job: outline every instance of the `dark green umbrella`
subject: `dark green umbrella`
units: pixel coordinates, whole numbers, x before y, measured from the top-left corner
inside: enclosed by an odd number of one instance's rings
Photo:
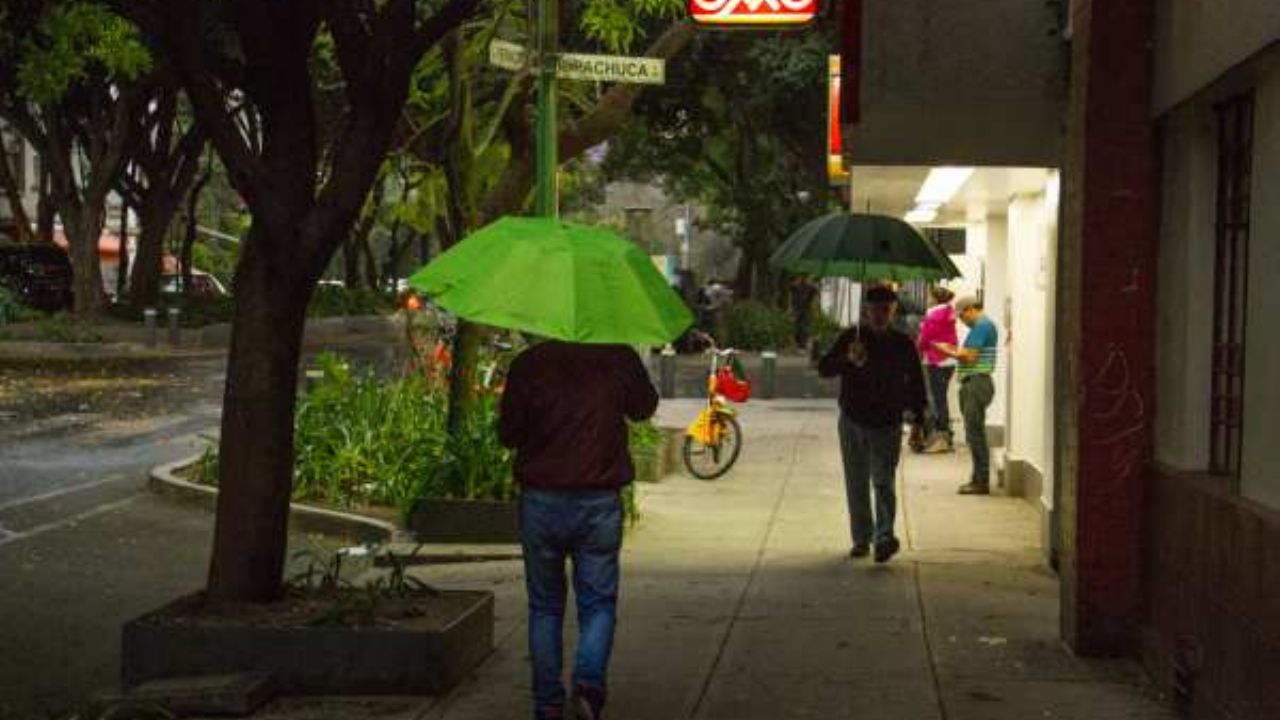
[[[875,280],[899,281],[922,280],[932,281],[960,277],[961,273],[944,251],[906,222],[893,217],[865,214],[835,213],[815,219],[795,232],[770,258],[770,265],[784,271],[821,277],[844,277],[860,282]]]

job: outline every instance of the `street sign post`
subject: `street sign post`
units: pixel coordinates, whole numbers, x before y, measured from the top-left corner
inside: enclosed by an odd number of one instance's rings
[[[636,57],[572,54],[561,54],[557,69],[557,76],[562,79],[638,84],[661,85],[665,83],[665,61],[661,59]]]
[[[637,84],[660,85],[665,83],[665,61],[661,59],[559,53],[558,0],[539,0],[537,7],[537,52],[533,53],[519,44],[496,39],[489,45],[489,62],[496,67],[517,72],[535,67],[538,74],[538,102],[536,135],[537,185],[535,193],[537,215],[545,217],[558,216],[558,81],[562,79]]]
[[[653,58],[564,53],[560,55],[556,64],[556,77],[562,79],[588,81],[654,85],[665,84],[666,63],[663,59]],[[503,40],[495,40],[489,46],[489,61],[493,66],[512,71],[521,71],[531,66],[532,54],[523,46]]]
[[[493,40],[489,48],[489,58],[490,64],[502,69],[513,71],[520,71],[529,66],[530,54],[526,48],[518,44],[501,40]]]

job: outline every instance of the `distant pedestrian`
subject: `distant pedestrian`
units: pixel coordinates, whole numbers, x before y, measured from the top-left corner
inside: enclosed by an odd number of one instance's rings
[[[813,318],[816,304],[819,297],[819,290],[815,282],[808,275],[801,275],[795,279],[792,285],[790,301],[794,324],[794,338],[797,348],[803,351],[807,348],[811,337]]]
[[[958,490],[963,495],[988,495],[990,484],[990,453],[986,430],[986,413],[995,397],[995,386],[992,376],[997,366],[999,333],[994,323],[985,315],[982,301],[967,296],[956,303],[956,310],[962,322],[970,329],[962,347],[939,345],[941,351],[959,360],[958,371],[961,385],[960,404],[964,422],[966,438],[973,459],[973,471],[970,481]]]
[[[904,414],[910,412],[916,423],[922,422],[927,401],[920,358],[912,339],[892,326],[897,302],[895,291],[879,286],[866,292],[863,323],[843,333],[820,363],[819,372],[824,377],[841,377],[839,430],[853,545],[851,556],[857,558],[868,556],[874,543],[876,562],[886,562],[899,552],[900,543],[894,532],[897,502],[895,481],[902,448]],[[875,496],[874,513],[870,499],[873,487]]]
[[[927,429],[932,434],[925,452],[953,452],[954,440],[949,407],[949,388],[956,371],[956,359],[946,354],[939,346],[956,346],[958,342],[956,313],[951,303],[955,296],[953,292],[944,287],[934,286],[930,292],[936,304],[927,311],[921,325],[918,346],[925,360],[930,402],[930,421]]]
[[[620,489],[632,482],[635,473],[629,453],[627,420],[638,421],[652,417],[659,400],[639,356],[627,346],[581,345],[551,340],[522,353],[512,364],[501,406],[500,441],[515,450],[515,479],[521,488],[520,521],[529,609],[529,636],[536,720],[558,720],[567,716],[585,720],[600,718],[607,694],[607,672],[614,640],[624,513]],[[579,626],[579,639],[570,695],[563,686],[563,626],[567,595],[566,560],[571,560]]]

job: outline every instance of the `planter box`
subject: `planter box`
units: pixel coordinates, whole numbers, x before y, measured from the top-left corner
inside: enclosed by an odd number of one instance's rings
[[[190,597],[126,624],[123,634],[122,680],[126,688],[159,679],[243,673],[271,674],[282,693],[305,695],[363,695],[444,694],[456,686],[493,650],[494,598],[490,592],[450,592],[440,595],[448,621],[419,624],[409,621],[389,626],[361,627],[339,626],[266,627],[246,623],[193,621],[183,608],[194,606]]]
[[[429,499],[420,501],[409,516],[407,525],[418,541],[426,543],[498,544],[514,544],[520,542],[518,505],[514,502],[442,500]]]

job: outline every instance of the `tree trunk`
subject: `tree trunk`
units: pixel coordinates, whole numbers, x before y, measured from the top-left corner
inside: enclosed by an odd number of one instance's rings
[[[3,151],[3,144],[0,142],[0,188],[6,196],[14,224],[15,238],[20,243],[30,242],[34,240],[31,221],[22,203],[22,193],[14,174],[11,170],[7,156]]]
[[[104,224],[104,211],[101,205],[91,205],[79,209],[63,212],[64,228],[69,246],[73,270],[74,313],[82,318],[95,316],[102,310],[104,290],[99,244]]]
[[[293,265],[269,256],[261,229],[253,229],[246,244],[235,282],[237,293],[223,411],[219,461],[219,492],[213,555],[209,573],[208,596],[212,602],[270,602],[279,598],[287,543],[287,524],[293,480],[294,449],[293,426],[300,353],[309,293],[298,272],[278,272]]]
[[[128,285],[130,266],[130,258],[128,246],[130,229],[128,220],[129,216],[129,209],[128,205],[122,205],[118,236],[119,244],[116,283],[116,303],[123,303],[128,291]]]
[[[210,182],[212,175],[211,170],[207,168],[186,192],[186,226],[179,255],[182,277],[182,292],[189,297],[193,289],[194,255],[194,246],[198,239],[199,221],[198,213],[199,207],[199,200],[205,186]]]
[[[54,232],[56,209],[51,197],[51,177],[47,166],[41,162],[42,167],[37,206],[36,236],[40,242],[51,244],[54,242]]]
[[[459,320],[455,342],[454,355],[450,379],[450,394],[447,421],[449,435],[459,438],[465,422],[474,409],[478,395],[475,390],[478,374],[480,350],[485,334],[482,328],[474,323]]]
[[[165,240],[176,209],[176,202],[171,198],[157,198],[158,193],[152,193],[144,201],[140,210],[140,233],[132,273],[130,298],[132,306],[139,309],[157,306],[159,300],[160,280],[162,274]]]

